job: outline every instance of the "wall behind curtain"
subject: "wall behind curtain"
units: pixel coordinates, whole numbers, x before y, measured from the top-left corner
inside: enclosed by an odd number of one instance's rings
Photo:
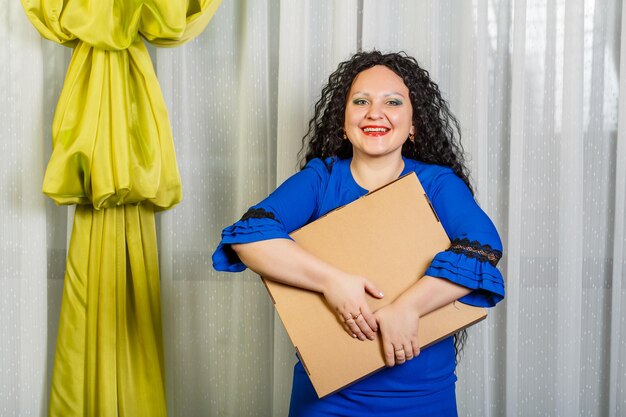
[[[165,332],[168,405],[170,415],[190,416],[207,414],[235,416],[252,415],[260,412],[271,413],[272,397],[273,312],[263,287],[255,275],[248,272],[238,275],[217,274],[211,270],[210,253],[219,241],[220,225],[233,221],[253,200],[261,198],[274,188],[275,165],[277,50],[276,35],[269,30],[278,23],[277,6],[256,1],[252,2],[224,2],[202,36],[182,48],[158,50],[156,55],[157,71],[170,112],[184,190],[184,202],[174,210],[161,216],[160,233]]]
[[[177,208],[158,216],[169,412],[171,416],[286,416],[294,354],[259,279],[250,272],[237,275],[212,272],[210,254],[219,241],[219,232],[295,171],[300,141],[320,90],[333,68],[358,48],[408,51],[429,70],[460,121],[478,200],[499,228],[506,251],[500,266],[507,280],[507,297],[483,323],[472,329],[459,369],[458,399],[461,416],[618,416],[626,414],[626,236],[625,232],[626,172],[626,59],[626,13],[621,0],[476,0],[316,1],[240,0],[223,3],[203,35],[181,48],[150,50],[170,113],[185,197]],[[54,206],[39,193],[50,148],[50,125],[71,50],[42,40],[27,21],[18,1],[0,0],[0,236],[0,409],[3,415],[45,415],[64,270],[68,209]]]
[[[51,150],[50,134],[54,107],[59,96],[71,51],[43,40],[28,21],[19,2],[3,0],[0,4],[0,149],[0,409],[3,416],[38,416],[47,414],[47,403],[62,290],[68,230],[67,225],[68,210],[57,207],[42,195],[41,187],[45,165]]]

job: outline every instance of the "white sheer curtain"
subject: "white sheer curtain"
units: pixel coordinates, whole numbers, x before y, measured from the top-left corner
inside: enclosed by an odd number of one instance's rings
[[[285,416],[287,411],[294,353],[260,281],[253,273],[227,274],[212,272],[210,254],[219,240],[219,232],[295,170],[300,142],[321,87],[336,64],[358,49],[407,50],[431,72],[460,121],[479,202],[497,224],[506,247],[501,267],[507,281],[507,299],[490,313],[489,319],[472,329],[460,364],[457,391],[461,416],[620,416],[626,413],[626,61],[626,14],[621,0],[476,0],[316,1],[225,1],[202,36],[181,48],[151,50],[172,121],[185,198],[177,208],[158,216],[169,410],[171,416]],[[0,236],[0,414],[10,416],[45,415],[64,270],[68,210],[51,205],[39,192],[50,147],[50,126],[70,50],[40,39],[17,1],[0,0]]]

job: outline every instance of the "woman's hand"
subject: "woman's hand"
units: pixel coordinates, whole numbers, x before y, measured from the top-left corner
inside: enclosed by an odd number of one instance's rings
[[[401,299],[399,299],[394,302],[382,308],[374,313],[381,332],[385,361],[390,368],[396,364],[402,364],[411,359],[419,355],[420,351],[417,335],[418,333],[419,315],[415,309]]]
[[[366,293],[376,298],[382,298],[383,294],[374,284],[365,278],[359,276],[347,274],[344,274],[329,281],[323,291],[324,296],[331,307],[336,311],[348,334],[361,340],[369,339],[373,340],[378,329],[377,322],[367,303]]]

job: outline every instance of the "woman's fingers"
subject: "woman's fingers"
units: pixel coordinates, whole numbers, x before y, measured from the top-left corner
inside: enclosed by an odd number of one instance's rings
[[[349,334],[353,335],[357,338],[361,340],[365,340],[366,338],[365,334],[363,333],[351,314],[347,314],[349,315],[343,317],[345,326],[347,327],[348,331]]]
[[[378,327],[377,322],[375,318],[372,313],[368,310],[357,314],[354,318],[355,322],[363,334],[370,340],[374,340]]]
[[[359,276],[346,274],[345,276],[339,277],[335,280],[329,281],[323,293],[328,303],[335,308],[340,320],[345,326],[346,331],[352,336],[364,340],[368,339],[375,340],[378,329],[378,323],[376,318],[370,309],[367,303],[367,293],[377,298],[383,297],[382,292],[372,283],[368,280]]]
[[[358,338],[358,337],[350,328],[346,323],[345,321],[341,323],[344,329],[350,336],[354,338]]]
[[[357,313],[349,313],[344,316],[345,323],[351,333],[361,340],[369,339],[370,340],[374,340],[377,329],[376,321],[371,313],[363,313],[359,312]]]
[[[391,367],[395,365],[403,364],[407,361],[411,360],[419,355],[419,347],[417,347],[417,352],[411,343],[403,344],[397,344],[387,343],[384,348],[385,354],[385,361],[387,366]]]
[[[366,292],[376,298],[381,299],[385,296],[384,295],[383,293],[376,285],[369,281],[365,281],[365,288]]]
[[[388,367],[392,367],[395,365],[396,361],[396,352],[394,347],[393,344],[389,343],[383,343],[384,348],[384,352],[385,362]]]
[[[407,358],[407,354],[403,346],[402,345],[398,347],[394,347],[394,353],[395,363],[398,364],[402,364],[406,362]]]
[[[420,353],[420,347],[418,342],[417,339],[411,341],[412,355],[412,357],[417,357]]]
[[[368,310],[364,311],[360,318],[361,318],[373,333],[374,335],[378,330],[378,323],[375,316],[367,309]]]
[[[420,351],[417,334],[419,320],[419,316],[415,315],[403,308],[401,304],[394,303],[382,308],[375,313],[378,322],[383,344],[384,358],[387,366],[401,365],[419,355]]]

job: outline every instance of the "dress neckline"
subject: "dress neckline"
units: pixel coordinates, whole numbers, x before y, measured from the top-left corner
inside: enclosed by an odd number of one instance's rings
[[[347,170],[347,175],[352,186],[360,192],[360,194],[366,194],[371,191],[367,189],[358,184],[354,177],[350,168],[350,163],[351,165],[352,158],[348,158],[341,161],[345,164],[343,168]],[[404,164],[403,168],[401,172],[396,179],[401,177],[405,175],[410,171],[408,167],[407,160],[404,156],[402,156],[403,164]]]

